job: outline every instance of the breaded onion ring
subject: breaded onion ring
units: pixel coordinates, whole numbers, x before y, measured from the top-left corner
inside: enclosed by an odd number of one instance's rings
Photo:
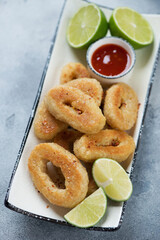
[[[82,133],[79,132],[73,129],[67,129],[59,133],[54,137],[53,142],[61,146],[72,153],[73,153],[73,143],[82,136]]]
[[[88,162],[92,162],[97,159],[99,158],[103,158],[104,157],[113,159],[119,162],[121,162],[127,159],[131,153],[133,153],[135,149],[135,144],[133,138],[130,136],[125,132],[116,130],[106,129],[107,130],[103,130],[96,134],[88,135],[84,135],[79,139],[75,141],[74,146],[74,152],[78,159]]]
[[[128,130],[133,127],[135,123],[137,118],[138,108],[138,101],[137,96],[134,90],[128,85],[124,83],[119,83],[114,85],[113,85],[106,91],[106,95],[104,105],[104,114],[106,118],[108,124],[113,128],[115,128],[121,130]]]
[[[44,143],[37,145],[31,153],[28,162],[28,167],[33,181],[37,189],[53,204],[60,206],[71,208],[75,206],[82,201],[85,197],[88,190],[88,176],[86,170],[75,156],[60,146],[56,144],[52,143]],[[56,187],[56,186],[48,174],[47,169],[47,163],[50,161],[55,167],[60,167],[63,174],[65,178],[65,189],[60,189]]]
[[[64,85],[60,85],[60,86],[54,88],[49,91],[46,97],[45,102],[46,105],[51,114],[61,121],[68,123],[69,125],[75,129],[76,129],[81,132],[91,134],[99,132],[104,126],[105,124],[105,118],[102,113],[100,109],[95,102],[94,99],[89,96],[78,89]]]
[[[81,79],[76,79],[67,83],[67,86],[74,87],[79,89],[83,92],[92,97],[96,102],[99,107],[100,105],[102,100],[103,90],[100,84],[96,79],[90,78],[79,78]]]
[[[81,78],[86,78],[84,77],[89,78],[90,76],[89,71],[87,69],[83,64],[79,63],[71,63],[73,62],[66,64],[62,69],[60,79],[60,83],[63,84],[68,82],[74,79]]]
[[[68,127],[68,125],[67,124],[62,122],[58,120],[52,115],[50,113],[47,109],[43,100],[42,102],[38,108],[37,111],[34,122],[34,131],[36,136],[40,139],[45,140],[49,140],[53,139],[54,136],[58,133],[62,131]]]

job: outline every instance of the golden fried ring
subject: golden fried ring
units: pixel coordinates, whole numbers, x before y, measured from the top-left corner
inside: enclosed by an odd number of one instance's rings
[[[113,85],[106,91],[106,95],[104,105],[104,114],[106,118],[108,124],[113,128],[121,130],[128,130],[133,127],[135,123],[137,118],[138,108],[138,101],[137,96],[134,90],[128,85],[124,83],[120,83]]]
[[[73,153],[73,143],[82,136],[82,133],[79,132],[73,129],[67,129],[59,133],[54,137],[53,142],[61,146],[72,153]]]
[[[89,180],[88,189],[87,196],[88,196],[93,193],[93,192],[97,190],[97,188],[98,188],[96,183],[95,182],[93,178],[92,172],[92,168],[93,164],[89,162],[83,162],[83,165],[86,169],[88,174]]]
[[[60,83],[63,84],[68,82],[74,79],[81,78],[86,78],[84,77],[89,78],[90,76],[89,71],[87,69],[83,64],[79,63],[71,63],[73,62],[66,64],[62,69],[60,79]]]
[[[37,189],[53,204],[60,206],[71,208],[75,206],[82,201],[85,197],[88,190],[88,176],[86,170],[75,156],[60,146],[54,143],[43,143],[36,146],[31,153],[28,162],[28,167],[33,181]],[[65,178],[65,189],[60,189],[56,187],[56,186],[48,174],[47,169],[47,163],[50,161],[55,167],[60,167],[63,174]]]
[[[67,150],[71,152],[73,152],[73,146],[74,142],[82,136],[82,133],[79,132],[73,129],[67,129],[63,131],[56,135],[53,141],[57,144],[61,146]],[[92,176],[92,163],[84,163],[83,161],[83,165],[86,169],[88,174],[89,179],[88,188],[87,196],[94,192],[97,188],[97,186]]]
[[[88,189],[87,196],[89,196],[90,195],[98,189],[97,185],[94,180],[92,176],[89,180]]]
[[[67,124],[62,122],[58,120],[53,116],[50,113],[47,109],[43,100],[42,102],[38,108],[37,111],[34,122],[34,131],[36,136],[40,139],[45,140],[49,140],[53,139],[54,136],[58,133],[62,131],[68,127],[68,125]]]
[[[46,97],[45,102],[46,105],[51,114],[61,121],[68,123],[69,125],[75,129],[76,129],[81,132],[90,134],[99,132],[104,126],[105,124],[105,118],[102,113],[100,109],[95,102],[94,99],[89,96],[78,89],[64,85],[60,85],[60,86],[54,88],[49,91]]]
[[[102,100],[103,90],[100,84],[96,79],[90,78],[78,78],[80,79],[76,79],[67,83],[67,86],[74,87],[79,89],[83,92],[92,97],[96,102],[99,107],[100,105]]]
[[[117,130],[105,129],[107,130],[103,130],[96,134],[88,135],[84,135],[79,139],[75,141],[74,146],[74,152],[78,159],[88,162],[92,162],[97,159],[99,158],[103,158],[104,157],[113,159],[119,162],[121,162],[127,159],[131,153],[133,153],[135,149],[135,144],[133,138],[130,136],[125,132]]]

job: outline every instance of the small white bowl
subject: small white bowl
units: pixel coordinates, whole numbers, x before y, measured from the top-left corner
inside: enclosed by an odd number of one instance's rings
[[[125,40],[118,37],[106,37],[101,39],[100,39],[92,44],[90,46],[87,51],[86,57],[88,68],[89,71],[92,77],[100,81],[103,86],[109,85],[112,84],[119,82],[126,82],[131,76],[133,68],[135,64],[136,59],[136,55],[134,50],[132,46],[126,41]],[[91,60],[92,58],[92,56],[96,49],[107,44],[114,44],[120,46],[126,50],[130,56],[131,60],[131,63],[128,69],[125,70],[121,73],[117,75],[109,76],[104,75],[98,72],[93,68]]]

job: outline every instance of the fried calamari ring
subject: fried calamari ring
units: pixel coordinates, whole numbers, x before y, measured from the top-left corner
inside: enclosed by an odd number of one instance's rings
[[[47,109],[43,100],[42,102],[38,108],[35,118],[34,123],[34,131],[36,136],[40,139],[45,140],[49,140],[53,139],[54,136],[58,133],[62,131],[68,127],[68,125],[67,124],[62,122],[58,120],[53,116],[50,113]]]
[[[92,174],[92,168],[93,164],[89,162],[83,162],[83,165],[86,169],[88,174],[89,180],[88,189],[87,196],[88,196],[93,193],[93,192],[97,190],[98,186],[97,188],[97,185],[94,180]]]
[[[97,185],[94,180],[92,176],[89,180],[88,189],[87,196],[89,196],[90,195],[98,189]]]
[[[121,162],[127,159],[131,153],[133,153],[135,149],[135,144],[133,138],[126,133],[126,132],[115,130],[109,129],[105,129],[107,130],[103,130],[96,134],[88,135],[84,135],[79,139],[75,141],[74,146],[74,152],[78,159],[88,162],[92,162],[97,159],[99,158],[103,158],[104,157],[113,159],[119,162]]]
[[[70,126],[79,131],[85,133],[91,134],[99,132],[104,126],[105,124],[105,118],[102,113],[100,109],[95,102],[94,99],[89,96],[78,89],[64,85],[60,85],[60,86],[54,88],[50,90],[46,96],[45,103],[47,107],[51,114],[61,121],[68,123]]]
[[[36,146],[31,153],[28,162],[28,167],[33,181],[37,189],[53,204],[60,206],[71,208],[75,206],[82,201],[85,197],[87,193],[88,189],[88,176],[86,170],[75,156],[60,146],[54,143],[43,143]],[[55,167],[60,167],[63,174],[65,178],[65,189],[60,189],[56,187],[56,186],[48,174],[47,167],[47,163],[50,161]]]
[[[81,79],[76,79],[67,83],[67,86],[74,87],[79,89],[83,92],[92,97],[96,102],[99,107],[100,105],[102,100],[103,90],[100,84],[96,79],[90,78],[79,78]]]
[[[53,141],[57,144],[61,146],[67,150],[71,152],[73,152],[73,146],[74,142],[82,136],[82,133],[79,132],[73,129],[67,129],[57,134]],[[83,166],[86,168],[88,175],[89,179],[88,188],[87,196],[94,192],[97,188],[97,186],[92,176],[92,163],[87,163],[83,162]]]
[[[90,76],[89,71],[87,69],[83,64],[79,63],[71,63],[73,62],[69,63],[63,67],[62,72],[61,70],[60,83],[62,84],[66,83],[74,79],[81,78],[86,78],[84,77],[89,78]]]
[[[138,101],[137,96],[134,90],[128,85],[124,83],[119,83],[114,85],[113,85],[106,91],[106,95],[104,105],[104,114],[106,118],[108,124],[113,128],[115,128],[121,130],[128,130],[133,127],[135,123],[137,118],[138,108]]]
[[[72,153],[73,153],[73,143],[82,136],[82,133],[79,132],[73,129],[67,129],[59,133],[54,137],[53,142],[61,146]]]

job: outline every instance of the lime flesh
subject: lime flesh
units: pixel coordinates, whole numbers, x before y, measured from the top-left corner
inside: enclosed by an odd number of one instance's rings
[[[98,39],[103,37],[106,35],[108,28],[108,24],[105,16],[101,9],[99,8],[94,4],[90,4],[86,6],[79,9],[77,13],[73,16],[69,23],[69,25],[67,31],[67,38],[68,42],[72,47],[77,48],[85,48],[89,46],[90,44]]]
[[[103,217],[106,211],[107,207],[107,199],[105,194],[102,188],[100,188],[97,190],[88,197],[85,199],[78,205],[69,212],[64,217],[66,221],[73,225],[81,228],[85,228],[93,226]]]
[[[111,199],[117,201],[125,201],[129,199],[131,195],[133,189],[132,184],[129,177],[125,171],[121,166],[120,164],[113,160],[105,158],[101,158],[101,159],[96,160],[93,165],[92,171],[93,177],[98,186],[103,188],[107,196]]]
[[[129,8],[125,7],[119,7],[114,10],[109,21],[109,24],[111,35],[121,37],[125,39],[136,49],[137,49],[150,45],[153,41],[154,38],[152,29],[149,23],[142,15],[135,11]]]

